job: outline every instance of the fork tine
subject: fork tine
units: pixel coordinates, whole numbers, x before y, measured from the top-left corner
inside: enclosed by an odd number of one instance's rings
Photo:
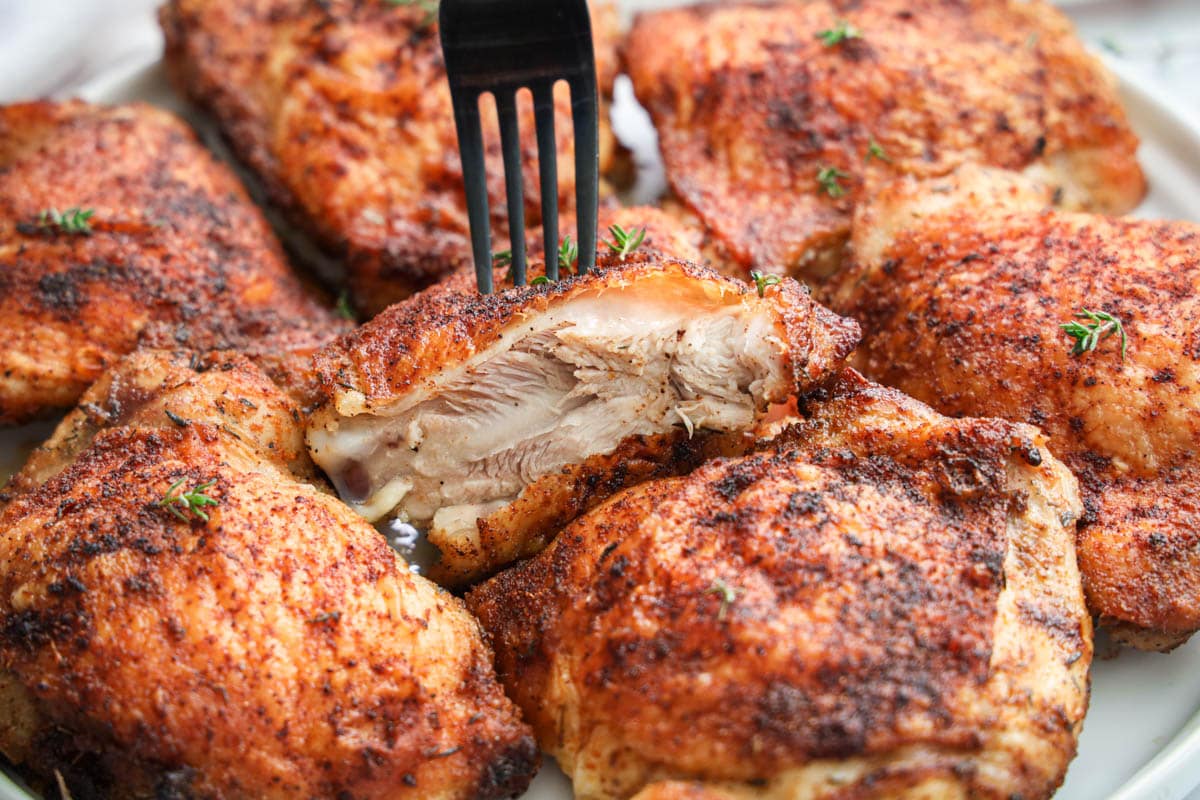
[[[513,283],[518,287],[526,284],[526,255],[522,164],[515,90],[497,90],[495,94],[500,127],[506,187],[509,233],[511,247]]]
[[[598,172],[599,152],[597,87],[594,71],[575,77],[570,82],[575,143],[575,167],[577,222],[577,237],[579,244],[578,274],[585,274],[595,266],[597,243],[599,176]]]
[[[486,170],[477,92],[464,90],[452,92],[453,105],[461,159],[478,290],[485,295],[493,292],[493,278],[489,210],[486,176]]]
[[[554,101],[553,96],[554,82],[537,84],[533,89],[540,178],[541,209],[544,243],[545,270],[547,277],[555,281],[559,279],[558,248],[558,188]]]

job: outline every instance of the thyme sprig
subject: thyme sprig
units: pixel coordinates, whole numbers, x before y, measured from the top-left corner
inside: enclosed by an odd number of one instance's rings
[[[821,31],[816,34],[816,38],[820,39],[825,47],[833,47],[852,39],[862,38],[862,32],[856,27],[852,25],[845,20],[838,20],[833,28]]]
[[[1075,340],[1070,355],[1079,356],[1096,349],[1101,341],[1115,334],[1120,336],[1121,344],[1121,360],[1125,360],[1127,351],[1128,337],[1120,320],[1111,314],[1101,311],[1094,311],[1084,308],[1075,314],[1075,320],[1060,325],[1061,329]],[[1076,320],[1087,320],[1082,322]]]
[[[571,235],[566,235],[562,241],[558,250],[558,263],[560,271],[565,272],[571,272],[578,259],[578,244],[572,240]]]
[[[771,286],[777,285],[781,282],[781,278],[777,275],[769,274],[755,270],[750,272],[750,276],[756,286],[759,297],[765,297],[765,289]]]
[[[869,162],[874,158],[889,164],[893,161],[881,145],[873,138],[870,138],[868,145],[867,153],[863,161]]]
[[[218,501],[204,492],[216,484],[216,478],[202,483],[189,490],[179,491],[187,479],[182,477],[170,486],[163,498],[155,503],[156,507],[166,508],[170,513],[185,522],[190,521],[189,514],[206,522],[211,518],[204,510],[205,507],[218,505]]]
[[[720,605],[717,616],[717,620],[723,620],[727,613],[729,606],[736,601],[739,591],[736,587],[731,586],[722,579],[719,578],[714,580],[710,588],[706,590],[706,594],[717,594],[720,598]]]
[[[842,198],[846,193],[846,189],[838,182],[842,179],[849,178],[849,174],[842,171],[836,167],[827,166],[819,168],[816,179],[822,191],[832,198]]]
[[[627,230],[614,223],[608,229],[613,240],[603,242],[613,253],[623,260],[641,245],[645,239],[647,232],[646,227]]]
[[[354,322],[358,320],[350,301],[349,291],[343,290],[339,295],[335,307],[335,312],[340,318]]]
[[[94,216],[94,210],[89,208],[71,207],[60,212],[57,208],[49,208],[44,210],[38,215],[37,226],[43,229],[56,229],[64,233],[78,235],[87,235],[91,233],[90,219]]]

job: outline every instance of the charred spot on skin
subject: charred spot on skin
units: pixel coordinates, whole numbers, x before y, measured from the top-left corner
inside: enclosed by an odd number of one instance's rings
[[[602,566],[604,562],[618,546],[618,542],[612,542],[605,547],[601,553],[597,561],[597,567]]]
[[[481,800],[517,796],[525,791],[541,763],[537,746],[532,737],[524,736],[504,750],[492,758],[486,766],[472,796]]]
[[[1175,381],[1176,377],[1175,371],[1172,368],[1168,367],[1159,370],[1152,376],[1152,380],[1156,383],[1170,383]]]
[[[1043,462],[1043,457],[1040,449],[1031,442],[1026,441],[1018,444],[1016,450],[1028,465],[1036,467],[1041,466]]]
[[[43,307],[50,310],[69,311],[77,310],[83,303],[83,296],[73,276],[68,273],[58,273],[43,276],[38,282],[38,297]]]

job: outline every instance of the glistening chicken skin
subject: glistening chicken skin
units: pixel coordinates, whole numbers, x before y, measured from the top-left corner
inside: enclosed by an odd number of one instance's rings
[[[624,257],[605,255],[594,273],[553,283],[478,296],[471,276],[462,275],[396,306],[320,353],[316,361],[330,398],[310,419],[309,449],[353,508],[372,520],[394,513],[429,529],[429,539],[442,551],[435,577],[452,584],[474,580],[519,557],[537,552],[561,525],[621,487],[666,470],[687,470],[712,452],[739,446],[736,440],[754,427],[768,408],[835,371],[857,340],[857,327],[820,307],[793,281],[757,290],[704,268],[655,253],[650,238],[645,248]]]
[[[242,350],[302,402],[308,402],[311,353],[350,326],[293,274],[267,223],[228,167],[210,156],[184,121],[144,103],[107,107],[73,101],[23,103],[0,107],[0,323],[6,332],[0,342],[0,425],[18,423],[71,406],[106,367],[139,346]]]
[[[470,260],[468,225],[457,138],[436,21],[424,3],[367,0],[169,0],[159,11],[166,44],[164,60],[176,85],[216,119],[236,155],[259,177],[270,200],[293,224],[292,236],[332,272],[344,272],[358,309],[371,315],[452,273]],[[574,152],[569,93],[561,83],[555,91],[558,200],[563,214],[574,207]],[[484,103],[483,120],[492,225],[498,241],[506,235],[507,221],[499,130],[493,105]],[[533,108],[523,95],[517,99],[529,225],[539,227],[541,202]],[[616,10],[610,3],[595,3],[592,17],[601,101],[615,76]],[[603,108],[600,118],[602,172],[609,166],[614,144]]]
[[[1200,628],[1200,475],[1195,462],[1200,442],[1200,225],[1049,211],[1050,191],[1018,175],[972,167],[942,179],[924,182],[902,181],[880,192],[856,218],[852,265],[832,297],[837,309],[860,320],[867,334],[856,363],[870,376],[908,392],[948,414],[990,415],[1036,424],[1049,435],[1051,448],[1079,477],[1087,510],[1078,528],[1080,561],[1089,605],[1116,638],[1145,649],[1169,650]]]
[[[1119,102],[1115,82],[1077,38],[1067,17],[1043,0],[811,0],[807,2],[715,2],[641,13],[621,51],[637,95],[656,124],[672,195],[710,232],[710,251],[728,262],[732,270],[781,270],[818,284],[840,267],[855,205],[898,175],[937,176],[968,162],[996,165],[1042,177],[1059,189],[1064,207],[1119,213],[1132,209],[1145,192],[1145,180],[1136,160],[1137,142]]]
[[[158,797],[276,799],[308,797],[404,800],[498,800],[524,792],[538,764],[537,746],[495,680],[489,650],[463,603],[411,571],[380,535],[320,486],[301,482],[314,474],[301,449],[299,410],[244,358],[223,353],[202,357],[141,350],[106,373],[14,484],[0,520],[0,752],[50,793],[59,774],[73,796],[130,800]]]
[[[1073,755],[1087,704],[1092,639],[1075,556],[1073,528],[1081,509],[1075,480],[1036,429],[993,419],[952,419],[847,370],[832,386],[800,400],[798,422],[750,455],[712,460],[686,476],[647,482],[618,494],[564,529],[546,550],[470,591],[466,599],[496,647],[498,676],[583,800],[718,798],[733,800],[1048,798],[1059,784]]]

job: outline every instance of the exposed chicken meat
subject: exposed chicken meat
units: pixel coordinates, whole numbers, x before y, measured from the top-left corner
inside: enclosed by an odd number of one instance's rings
[[[311,452],[352,507],[373,521],[393,512],[429,529],[430,538],[444,553],[439,575],[449,581],[469,580],[516,557],[545,543],[545,496],[525,514],[503,514],[535,488],[586,472],[595,497],[600,474],[618,488],[629,480],[627,461],[687,463],[713,432],[738,432],[752,428],[766,408],[825,375],[853,346],[857,330],[813,302],[795,282],[757,292],[686,262],[642,260],[623,264],[612,259],[594,274],[553,285],[509,290],[493,297],[476,296],[467,277],[436,288],[394,308],[318,357],[318,363],[333,392],[331,402],[315,416],[308,435]],[[489,541],[488,524],[505,515],[507,532]],[[556,492],[554,511],[566,502],[572,516],[580,509]],[[673,445],[696,438],[693,448],[664,446],[663,437]],[[624,447],[629,458],[610,458]]]

